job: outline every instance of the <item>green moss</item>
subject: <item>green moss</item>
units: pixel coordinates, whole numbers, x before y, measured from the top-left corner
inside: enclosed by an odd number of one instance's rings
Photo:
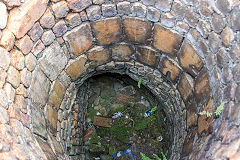
[[[89,115],[88,116],[91,120],[92,122],[94,118],[94,117],[97,113],[97,109],[96,111],[93,107],[90,107],[88,110]]]
[[[109,155],[111,155],[115,153],[116,151],[115,147],[111,144],[113,143],[110,143],[109,148]]]
[[[148,125],[148,121],[146,119],[142,118],[140,118],[142,119],[138,118],[136,119],[135,120],[135,124],[134,128],[136,131],[140,131],[146,129]]]
[[[100,137],[104,137],[109,136],[111,135],[110,130],[110,128],[100,127],[98,129],[97,127],[97,132]]]
[[[91,144],[98,144],[99,143],[101,139],[98,137],[97,133],[95,133],[91,138],[89,142]]]
[[[115,138],[120,141],[125,143],[129,143],[129,138],[132,137],[132,129],[131,127],[123,126],[122,127],[118,126],[114,126],[110,129],[111,135],[112,133],[113,138]]]

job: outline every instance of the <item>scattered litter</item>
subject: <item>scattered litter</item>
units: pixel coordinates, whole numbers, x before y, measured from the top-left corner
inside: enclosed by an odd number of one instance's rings
[[[96,115],[101,115],[101,113],[99,112],[97,112]]]
[[[113,114],[112,119],[116,119],[122,116],[123,114],[121,112],[117,112]]]
[[[127,120],[129,118],[127,114],[125,117]]]
[[[145,112],[144,116],[147,117],[151,116],[157,109],[157,106],[155,106],[155,107],[150,110],[149,110],[146,112]]]
[[[115,160],[119,157],[123,157],[123,155],[126,159],[128,153],[131,157],[133,159],[131,160],[135,160],[135,159],[132,153],[132,150],[135,150],[136,146],[135,148],[135,145],[132,146],[125,151],[119,151],[113,154],[112,155],[114,159]]]
[[[157,140],[160,142],[164,139],[162,138],[164,137],[160,136],[156,138],[158,139]]]

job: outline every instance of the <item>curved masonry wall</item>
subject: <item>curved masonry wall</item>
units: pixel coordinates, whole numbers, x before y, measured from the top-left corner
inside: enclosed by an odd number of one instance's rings
[[[194,0],[165,0],[161,1],[153,0],[106,1],[98,0],[69,0],[65,1],[53,0],[27,0],[23,3],[17,1],[4,1],[0,3],[0,118],[0,156],[4,159],[65,159],[66,143],[70,144],[70,137],[63,133],[65,128],[61,124],[62,120],[68,121],[68,113],[74,105],[77,91],[85,79],[102,71],[112,72],[124,68],[124,72],[137,81],[139,76],[146,80],[143,84],[147,86],[156,95],[165,102],[166,112],[174,125],[174,137],[171,159],[222,159],[227,158],[233,160],[238,159],[240,144],[239,125],[240,121],[239,104],[240,96],[239,92],[240,72],[239,56],[240,52],[240,6],[239,1],[231,0]],[[198,115],[203,110],[211,112],[215,111],[222,101],[226,105],[220,117],[213,116],[209,117]],[[169,113],[169,104],[174,104],[174,111]],[[70,120],[65,124],[71,124]]]

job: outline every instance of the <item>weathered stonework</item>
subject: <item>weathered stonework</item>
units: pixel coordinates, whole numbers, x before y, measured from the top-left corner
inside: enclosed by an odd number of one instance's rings
[[[161,65],[160,69],[163,74],[166,75],[167,75],[168,72],[170,74],[170,78],[173,82],[177,82],[176,81],[179,76],[181,72],[180,68],[176,62],[172,60],[165,57],[161,60]]]
[[[48,0],[35,0],[31,1],[25,1],[27,2],[21,5],[21,10],[17,8],[15,8],[10,12],[9,17],[8,23],[8,27],[14,34],[17,38],[20,38],[24,36],[31,28],[34,24],[44,13],[46,9]],[[26,19],[27,17],[27,21]]]
[[[138,46],[136,50],[136,56],[137,60],[150,66],[155,67],[156,67],[156,66],[158,62],[158,55],[156,51],[150,47],[146,46],[147,47]]]
[[[157,49],[171,56],[175,57],[177,52],[179,49],[182,42],[182,36],[181,36],[175,32],[171,30],[167,29],[163,27],[158,23],[156,25],[155,23],[154,36],[153,46]]]
[[[123,25],[124,31],[127,37],[127,40],[131,41],[135,43],[147,43],[147,40],[150,38],[151,34],[150,35],[152,26],[150,22],[143,20],[145,19],[135,18],[129,18],[131,17],[123,19]]]
[[[109,58],[110,60],[110,51],[106,48],[98,46],[95,47],[88,51],[87,56],[89,60],[93,62],[93,65],[100,65],[105,63],[108,62]]]
[[[29,94],[31,99],[37,104],[42,106],[45,105],[46,102],[48,98],[48,94],[50,86],[50,82],[48,78],[45,75],[40,69],[38,66],[33,72],[32,75],[32,82],[31,82]]]
[[[56,42],[54,42],[54,43],[44,50],[43,56],[39,61],[40,66],[42,70],[48,77],[51,81],[55,80],[60,73],[64,68],[67,63],[67,58],[64,53],[62,49],[58,43]],[[61,63],[59,63],[59,60],[61,60]]]
[[[196,75],[198,71],[202,68],[203,64],[203,63],[199,55],[198,55],[196,50],[189,42],[185,41],[181,48],[181,50],[178,56],[181,66],[185,69],[190,73],[193,75]]]
[[[130,57],[134,52],[133,48],[127,44],[124,43],[120,43],[120,44],[113,45],[111,50],[112,54],[112,58],[115,60],[120,61],[127,61],[131,58]]]
[[[92,41],[93,39],[92,34],[90,30],[90,26],[89,23],[85,23],[75,28],[70,32],[66,33],[63,37],[64,39],[67,43],[69,50],[70,53],[76,55],[78,55],[87,50],[92,45]]]
[[[56,80],[50,93],[50,94],[48,102],[49,103],[54,106],[57,111],[59,108],[64,95],[65,88],[62,83],[58,80]]]
[[[104,45],[105,44],[113,43],[114,42],[118,42],[120,40],[122,32],[121,31],[121,27],[120,18],[107,18],[107,19],[99,21],[94,22],[92,23],[92,27],[94,31],[95,35],[96,38],[99,43]]]
[[[85,72],[87,67],[86,68],[85,64],[87,60],[85,57],[79,57],[81,58],[76,59],[78,60],[70,61],[68,66],[66,68],[66,72],[71,78],[73,80],[77,79],[81,74]]]

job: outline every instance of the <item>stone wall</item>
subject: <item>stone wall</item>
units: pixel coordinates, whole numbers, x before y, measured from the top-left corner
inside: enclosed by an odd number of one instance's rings
[[[148,0],[111,1],[93,0],[69,0],[65,1],[53,0],[27,0],[23,1],[17,0],[9,1],[3,0],[0,4],[0,114],[0,137],[7,137],[0,139],[0,156],[4,159],[63,159],[67,156],[64,152],[63,140],[58,131],[62,113],[67,113],[74,104],[77,90],[87,78],[102,71],[112,72],[124,68],[135,81],[140,77],[146,78],[144,85],[151,86],[154,80],[162,81],[158,88],[148,88],[161,99],[166,101],[166,110],[172,102],[171,97],[180,102],[175,104],[174,113],[168,115],[173,118],[175,132],[179,126],[182,131],[183,136],[175,137],[173,144],[179,144],[180,152],[171,155],[185,159],[222,159],[226,158],[234,160],[240,156],[239,115],[239,105],[240,95],[239,91],[240,73],[239,57],[240,53],[240,3],[236,0]],[[198,115],[202,110],[214,112],[222,101],[225,105],[222,115],[208,117]],[[186,122],[184,126],[177,124],[179,119],[183,119],[179,122]],[[164,91],[164,86],[169,86],[170,90]],[[166,96],[167,92],[171,96]]]

